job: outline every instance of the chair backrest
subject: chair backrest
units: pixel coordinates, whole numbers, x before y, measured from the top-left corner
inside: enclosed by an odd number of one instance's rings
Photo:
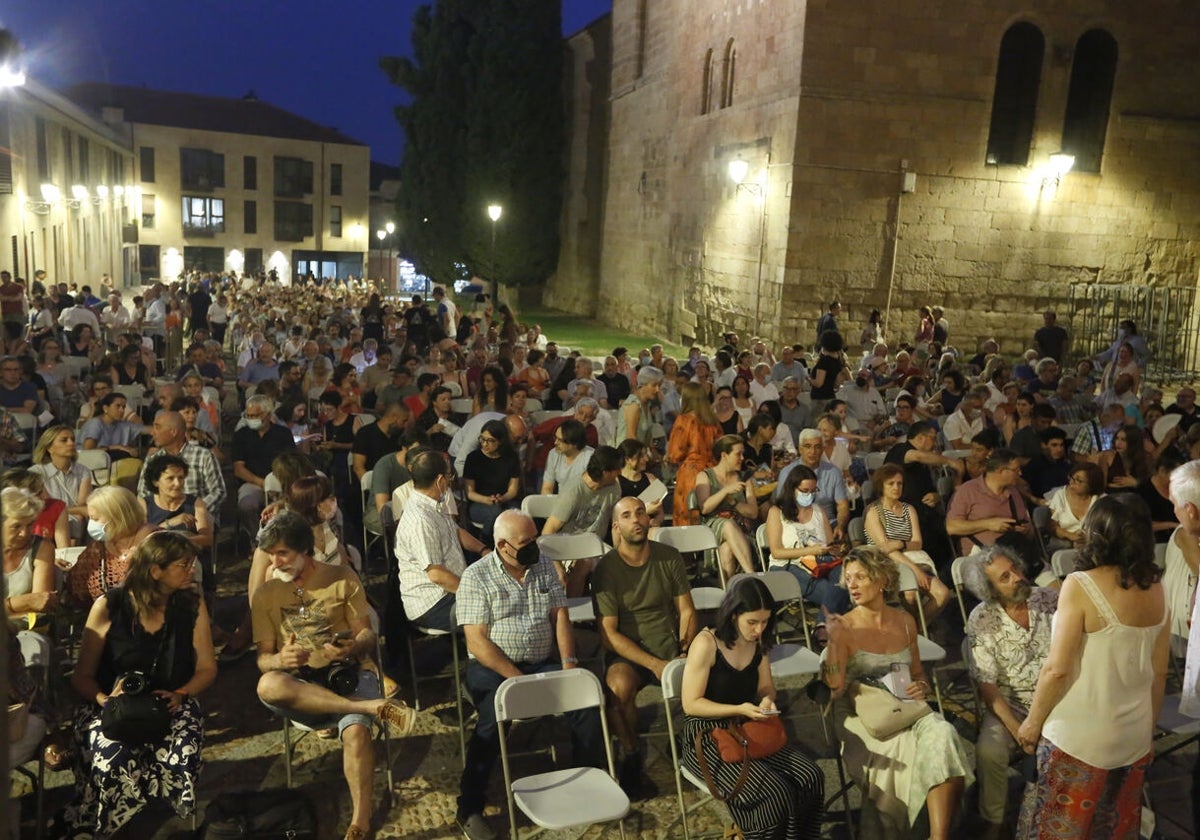
[[[867,470],[872,474],[881,467],[885,461],[887,452],[883,451],[874,451],[866,454],[864,459]]]
[[[558,498],[558,494],[547,494],[543,495],[528,495],[523,498],[521,505],[521,512],[534,519],[543,519],[548,518],[553,510]]]
[[[770,547],[765,523],[761,523],[755,530],[755,542],[758,547],[764,569],[768,567],[770,562]]]
[[[680,697],[684,670],[686,665],[686,659],[677,658],[669,661],[663,671],[661,681],[661,686],[664,702]],[[671,713],[668,707],[667,714]]]
[[[562,412],[555,410],[530,410],[531,420],[534,426],[538,425],[550,419],[562,416]]]
[[[451,403],[451,411],[456,414],[471,415],[474,405],[472,398],[458,397],[460,398],[452,398]]]
[[[672,546],[682,553],[697,552],[717,549],[716,537],[712,530],[703,525],[688,525],[686,526],[673,526],[660,528],[653,534],[652,539],[657,542]]]
[[[282,496],[283,490],[280,480],[272,471],[264,477],[263,484],[263,490],[266,501],[269,503],[277,499]]]
[[[537,542],[539,549],[544,557],[563,562],[600,557],[607,552],[603,543],[594,533],[585,532],[574,534],[554,534],[537,537]]]
[[[968,617],[965,601],[964,592],[963,568],[968,559],[968,557],[956,557],[952,564],[951,571],[952,581],[960,610],[964,623],[965,623]]]
[[[1051,565],[1055,575],[1061,579],[1066,577],[1076,569],[1080,556],[1078,551],[1074,549],[1065,549],[1054,552],[1051,558]]]
[[[365,495],[370,493],[372,485],[373,474],[373,470],[368,470],[360,477],[360,490]]]
[[[507,721],[560,714],[584,708],[599,707],[604,703],[601,682],[591,671],[579,668],[569,670],[538,673],[508,678],[497,688],[494,701],[497,721]]]
[[[77,453],[79,463],[91,471],[94,485],[102,485],[107,484],[111,475],[111,460],[109,455],[106,451],[99,449],[88,450],[80,448]]]
[[[450,391],[452,399],[462,398],[462,389],[460,383],[453,381],[449,382],[444,382],[442,386],[446,388]]]
[[[865,504],[873,501],[876,495],[876,494],[872,479],[867,479],[860,485],[860,494],[861,498]]]
[[[803,591],[797,578],[788,571],[780,570],[757,573],[766,586],[773,600],[779,605],[803,598]]]
[[[714,610],[718,609],[725,596],[725,591],[717,587],[707,586],[691,587],[690,593],[695,609],[700,610]]]
[[[952,460],[958,460],[967,458],[971,456],[972,451],[968,449],[962,450],[949,449],[942,452],[943,456]]]
[[[531,414],[543,410],[543,403],[538,399],[530,397],[526,399],[525,408],[526,412]]]
[[[1045,506],[1038,506],[1033,508],[1031,515],[1031,519],[1033,524],[1038,531],[1046,532],[1051,520],[1051,512],[1049,508]]]
[[[865,521],[863,517],[859,516],[850,520],[848,528],[852,546],[860,546],[866,543]]]
[[[377,421],[377,417],[373,414],[365,413],[361,413],[357,416],[361,427],[364,427],[374,423]]]
[[[1155,545],[1155,563],[1161,571],[1166,569],[1166,555],[1168,544],[1166,541]]]

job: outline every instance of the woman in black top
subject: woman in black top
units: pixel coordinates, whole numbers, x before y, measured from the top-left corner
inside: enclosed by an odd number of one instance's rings
[[[217,671],[206,608],[192,588],[192,568],[196,560],[196,549],[181,533],[159,532],[150,535],[132,554],[125,583],[97,599],[90,612],[71,686],[86,701],[76,714],[74,735],[76,740],[75,799],[64,812],[67,835],[108,837],[126,823],[152,798],[165,799],[184,818],[194,810],[203,736],[203,723],[196,697],[213,683]],[[122,692],[126,676],[135,671],[146,675],[146,690],[161,699],[171,713],[171,729],[162,741],[142,746],[109,740],[101,733],[101,712],[106,701]]]
[[[733,392],[731,386],[722,386],[716,390],[716,397],[714,403],[714,411],[719,424],[722,430],[721,435],[740,435],[744,429],[742,417],[736,410],[733,400]]]
[[[688,649],[681,690],[682,705],[685,717],[681,763],[700,778],[702,773],[694,748],[695,736],[729,722],[762,721],[778,713],[775,703],[776,694],[767,654],[774,631],[774,602],[764,583],[754,576],[741,576],[732,580],[716,616],[714,629],[701,631]],[[795,746],[788,744],[769,757],[749,761],[749,774],[738,795],[727,803],[732,817],[747,840],[818,840],[824,807],[824,779],[822,771]],[[713,780],[722,794],[729,794],[740,774],[740,763],[724,763],[712,735],[705,734],[700,741]]]
[[[375,339],[378,343],[383,341],[383,312],[379,294],[372,293],[369,298],[367,305],[363,307],[360,313],[361,319],[363,339]]]
[[[820,352],[810,376],[812,384],[811,397],[814,401],[832,399],[841,384],[851,377],[844,360],[843,350],[844,344],[843,337],[835,330],[826,330],[820,337]]]
[[[650,448],[643,442],[636,439],[626,439],[617,448],[621,456],[622,468],[617,478],[621,497],[638,497],[648,488],[655,477],[647,471],[650,455]],[[646,503],[646,510],[654,527],[661,526],[663,519],[662,499]]]
[[[515,507],[519,503],[522,475],[519,457],[512,444],[506,424],[501,420],[491,420],[484,424],[479,437],[479,448],[467,454],[463,474],[469,506],[470,519],[480,530],[480,539],[486,545],[492,545],[492,525],[502,511]]]

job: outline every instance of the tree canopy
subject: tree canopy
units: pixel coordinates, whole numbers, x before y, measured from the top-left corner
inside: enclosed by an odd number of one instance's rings
[[[554,271],[558,256],[565,133],[562,86],[563,50],[559,0],[441,0],[416,10],[411,57],[386,57],[380,64],[393,82],[408,92],[412,103],[396,107],[396,116],[406,137],[397,210],[399,250],[422,272],[441,282],[450,282],[462,272],[458,265],[479,276],[507,284],[541,283]],[[491,203],[502,206],[502,216],[494,225],[486,210]]]

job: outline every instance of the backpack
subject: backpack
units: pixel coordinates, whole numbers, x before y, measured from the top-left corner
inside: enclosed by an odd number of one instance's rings
[[[207,807],[204,821],[195,836],[197,840],[231,840],[245,838],[260,840],[314,840],[319,837],[315,806],[302,792],[288,789],[226,792],[218,795]]]

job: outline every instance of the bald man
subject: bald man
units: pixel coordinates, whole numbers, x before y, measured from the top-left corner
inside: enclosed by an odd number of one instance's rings
[[[182,458],[188,467],[184,490],[185,494],[191,494],[203,499],[213,517],[219,516],[220,506],[227,494],[225,483],[219,464],[211,451],[187,439],[185,423],[181,415],[174,411],[160,411],[156,414],[151,430],[154,447],[145,460],[146,465],[164,453],[176,455]],[[137,494],[141,498],[147,491],[144,466],[138,483]]]

